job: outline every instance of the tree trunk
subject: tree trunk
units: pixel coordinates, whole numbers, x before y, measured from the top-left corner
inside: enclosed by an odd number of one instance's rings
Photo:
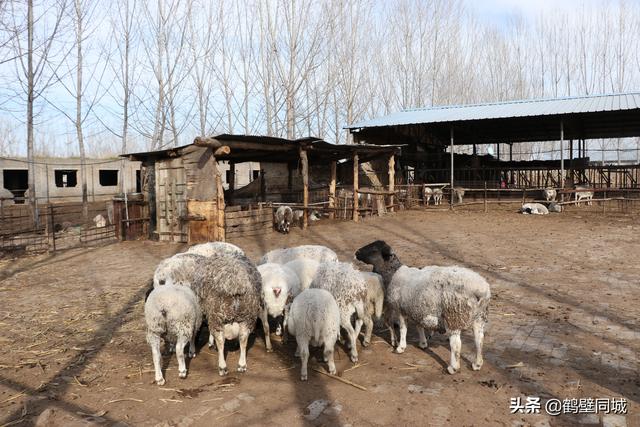
[[[33,123],[34,83],[33,56],[33,32],[34,28],[33,15],[33,0],[28,0],[28,43],[27,60],[28,64],[27,77],[28,94],[27,95],[27,132],[28,178],[28,203],[31,207],[31,212],[33,216],[33,221],[36,228],[39,226],[39,217],[36,202],[35,175]]]
[[[83,57],[82,49],[83,31],[83,21],[82,10],[80,0],[75,0],[76,26],[77,61],[76,104],[76,129],[78,141],[80,158],[80,178],[82,194],[82,210],[83,222],[87,224],[88,218],[88,201],[87,186],[86,163],[86,156],[83,135],[82,122],[83,124],[82,109],[82,101],[83,89],[82,85]]]

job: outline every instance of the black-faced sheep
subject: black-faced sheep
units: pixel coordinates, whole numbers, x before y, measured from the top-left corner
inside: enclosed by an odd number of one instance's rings
[[[262,291],[265,304],[260,316],[263,326],[265,337],[267,352],[273,351],[270,339],[270,329],[268,321],[268,315],[278,320],[278,328],[275,335],[282,335],[281,318],[283,323],[286,323],[287,306],[293,298],[292,291],[300,287],[298,276],[291,270],[285,266],[273,263],[266,263],[257,267],[262,279]]]
[[[311,259],[320,262],[331,262],[338,261],[337,254],[332,250],[326,247],[318,245],[304,245],[300,246],[273,250],[263,256],[260,260],[258,264],[263,264],[269,262],[284,264],[293,260],[302,258]]]
[[[449,335],[451,358],[447,371],[452,374],[460,369],[461,331],[473,327],[476,349],[476,357],[472,365],[473,370],[479,370],[483,364],[482,347],[484,335],[484,328],[487,321],[490,298],[490,286],[483,277],[469,269],[457,266],[447,267],[430,266],[420,269],[408,267],[402,264],[389,245],[382,241],[376,241],[359,249],[356,253],[357,259],[373,266],[373,271],[382,275],[386,290],[386,304],[400,324],[400,341],[396,351],[401,354],[406,349],[406,318],[416,323],[419,328],[421,343],[426,346],[426,338],[421,328],[432,330],[443,328]]]
[[[316,346],[324,346],[324,357],[328,364],[329,373],[336,374],[334,359],[334,346],[340,332],[340,310],[332,294],[324,289],[307,289],[298,295],[291,305],[287,322],[287,330],[296,337],[297,346],[296,355],[301,357],[301,381],[307,381],[307,365],[309,354],[309,344]]]
[[[347,333],[349,338],[350,354],[350,358],[354,363],[358,361],[358,356],[356,344],[359,333],[365,318],[365,307],[367,295],[367,285],[362,275],[349,263],[333,262],[321,263],[316,275],[313,280],[310,288],[323,289],[328,291],[332,294],[336,301],[340,310],[340,325]],[[351,322],[351,316],[356,313],[356,319],[355,330]]]
[[[248,338],[264,306],[262,295],[262,283],[260,274],[254,264],[246,256],[238,255],[220,254],[206,258],[206,262],[195,270],[193,281],[198,284],[201,292],[201,308],[207,319],[209,329],[214,338],[217,347],[219,375],[226,375],[228,371],[224,355],[224,347],[225,339],[239,339],[240,353],[237,372],[245,372],[247,368],[246,355],[246,350]]]
[[[195,339],[202,320],[202,314],[196,296],[192,290],[184,286],[177,286],[168,284],[154,289],[148,295],[144,309],[147,328],[147,340],[151,348],[155,373],[155,381],[159,386],[165,383],[161,368],[160,342],[163,337],[167,342],[175,342],[175,350],[178,362],[179,378],[185,378],[187,374],[184,353],[185,346],[189,343],[189,357],[195,357]]]

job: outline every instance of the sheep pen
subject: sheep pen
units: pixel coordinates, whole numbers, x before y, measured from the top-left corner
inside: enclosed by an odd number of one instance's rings
[[[241,374],[231,370],[225,379],[218,376],[216,350],[208,350],[206,328],[199,333],[196,359],[186,360],[189,376],[181,380],[175,355],[162,356],[166,385],[155,386],[151,353],[145,339],[144,294],[158,262],[188,248],[182,245],[137,241],[71,250],[60,254],[0,260],[1,333],[0,382],[0,424],[32,425],[47,418],[52,425],[75,425],[91,423],[141,425],[213,424],[220,425],[413,425],[418,417],[443,425],[486,425],[501,421],[509,426],[514,423],[576,425],[583,415],[550,416],[509,413],[511,397],[540,395],[543,403],[552,395],[560,398],[625,398],[628,404],[627,425],[635,425],[640,408],[638,391],[640,292],[637,284],[640,250],[634,237],[640,229],[638,215],[619,215],[607,219],[572,208],[561,215],[527,216],[511,211],[472,212],[428,212],[408,210],[358,223],[330,222],[305,234],[293,227],[289,234],[233,240],[254,262],[271,249],[314,243],[334,249],[341,261],[353,262],[354,250],[375,239],[386,240],[406,265],[463,265],[481,273],[492,284],[492,305],[484,345],[485,364],[479,372],[472,371],[473,336],[462,333],[461,370],[453,377],[446,373],[449,351],[446,337],[436,332],[429,341],[429,351],[420,350],[417,330],[410,324],[404,354],[392,353],[387,328],[375,326],[369,348],[359,348],[359,364],[352,364],[343,345],[335,345],[336,376],[364,387],[366,391],[316,372],[329,372],[320,349],[310,348],[307,382],[300,382],[300,361],[294,357],[295,339],[283,344],[272,334],[274,353],[267,353],[259,326],[248,342],[249,371]],[[235,368],[239,357],[238,344],[230,340],[226,363]],[[539,251],[553,241],[553,251]]]

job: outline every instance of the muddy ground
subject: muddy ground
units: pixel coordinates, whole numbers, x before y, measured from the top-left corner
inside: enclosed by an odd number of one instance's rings
[[[449,354],[447,337],[434,335],[426,352],[418,348],[415,332],[410,327],[410,343],[405,354],[393,354],[387,332],[379,326],[370,348],[360,349],[360,363],[354,367],[341,347],[336,355],[340,376],[366,388],[366,392],[311,370],[308,383],[299,382],[299,362],[293,357],[294,345],[275,342],[275,353],[266,353],[260,332],[251,342],[247,373],[218,377],[216,352],[207,348],[204,333],[200,336],[198,356],[190,362],[188,379],[178,379],[175,358],[165,357],[167,385],[154,386],[150,352],[144,338],[143,297],[154,268],[161,259],[185,248],[180,245],[145,242],[126,242],[0,262],[0,425],[218,425],[458,425],[585,425],[612,422],[640,425],[640,250],[638,240],[640,221],[637,214],[600,215],[593,207],[557,215],[527,216],[505,211],[426,212],[422,210],[405,211],[383,218],[369,219],[358,224],[325,220],[305,232],[295,229],[288,236],[273,233],[263,238],[236,241],[254,260],[269,249],[312,242],[330,247],[345,261],[352,260],[355,249],[377,238],[388,241],[406,264],[416,266],[461,264],[474,269],[491,281],[493,298],[485,344],[485,365],[479,373],[470,369],[474,341],[468,333],[463,336],[463,363],[461,372],[453,376],[444,371]],[[586,415],[561,416],[510,414],[509,400],[518,396],[537,396],[546,399],[624,397],[628,403],[628,414],[621,418]],[[231,369],[237,364],[238,350],[232,347],[227,360]],[[314,360],[311,366],[325,372],[325,366]]]

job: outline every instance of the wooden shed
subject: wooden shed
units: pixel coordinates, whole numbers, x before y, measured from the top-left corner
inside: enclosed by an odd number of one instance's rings
[[[223,134],[212,137],[198,137],[189,145],[157,151],[127,154],[129,159],[142,161],[143,170],[143,191],[149,207],[149,238],[167,241],[195,243],[206,241],[224,241],[228,237],[263,234],[272,230],[272,206],[261,203],[232,204],[235,188],[235,178],[230,177],[226,203],[218,161],[227,161],[232,165],[243,162],[278,163],[287,165],[290,184],[295,173],[302,177],[301,203],[295,207],[303,211],[303,228],[307,227],[309,210],[313,209],[309,203],[309,175],[310,165],[328,170],[327,200],[314,208],[334,213],[336,209],[337,162],[351,163],[353,168],[351,216],[356,222],[359,218],[358,195],[365,190],[359,191],[358,182],[360,163],[378,159],[384,159],[387,188],[378,188],[375,192],[389,196],[393,207],[394,157],[399,150],[399,146],[365,145],[335,145],[313,137],[294,140],[261,136]],[[259,189],[264,187],[265,175],[261,172]]]

